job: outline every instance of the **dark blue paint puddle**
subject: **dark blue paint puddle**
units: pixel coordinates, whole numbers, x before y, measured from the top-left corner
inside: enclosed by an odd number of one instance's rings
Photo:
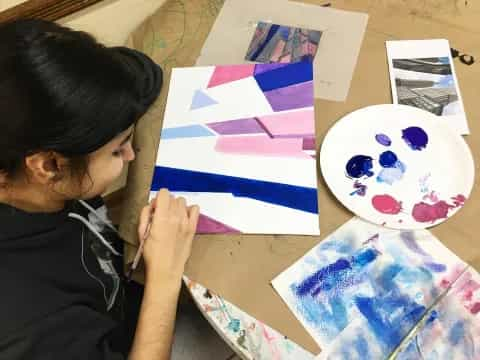
[[[379,162],[381,166],[385,168],[389,168],[394,167],[398,159],[397,155],[394,152],[390,151],[385,151],[380,155]]]
[[[372,161],[372,157],[364,155],[355,155],[347,162],[346,167],[346,171],[349,176],[355,178],[359,178],[363,176],[371,177],[375,174],[371,170],[373,166]]]
[[[390,146],[392,142],[390,138],[385,134],[377,134],[375,137],[376,141],[380,144],[386,146]]]
[[[409,127],[402,130],[402,138],[406,143],[412,150],[421,150],[427,147],[428,141],[428,136],[426,132],[422,128],[418,127]]]

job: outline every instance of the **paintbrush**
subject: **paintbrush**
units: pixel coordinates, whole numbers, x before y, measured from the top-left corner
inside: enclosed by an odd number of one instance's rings
[[[399,354],[408,346],[410,342],[418,333],[423,327],[429,318],[436,305],[448,294],[453,287],[456,282],[469,268],[468,265],[458,276],[455,280],[450,283],[440,296],[438,296],[432,304],[425,312],[417,323],[407,334],[393,352],[388,356],[387,360],[392,360],[396,359]]]
[[[138,265],[142,255],[145,242],[149,235],[152,222],[153,218],[153,214],[150,214],[147,225],[139,246],[136,252],[133,262],[132,262],[128,271],[126,275],[127,282],[130,282],[134,271],[135,271]]]

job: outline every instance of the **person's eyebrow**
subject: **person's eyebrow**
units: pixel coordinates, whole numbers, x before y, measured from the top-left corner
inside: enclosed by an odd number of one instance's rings
[[[131,131],[130,132],[121,142],[120,145],[121,146],[123,145],[130,140],[133,134],[133,130]]]

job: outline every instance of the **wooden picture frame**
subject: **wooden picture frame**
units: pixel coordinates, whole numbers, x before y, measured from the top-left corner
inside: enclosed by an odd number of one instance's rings
[[[68,15],[101,1],[102,0],[28,0],[24,2],[0,12],[0,23],[22,18],[37,18],[54,21]]]

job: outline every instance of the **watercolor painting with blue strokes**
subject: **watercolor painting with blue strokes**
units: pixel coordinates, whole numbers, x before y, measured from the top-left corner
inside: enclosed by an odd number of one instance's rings
[[[318,235],[320,231],[318,214],[313,95],[313,70],[311,62],[297,62],[290,64],[254,64],[177,68],[173,69],[170,84],[159,147],[150,192],[151,199],[160,188],[167,188],[176,195],[185,197],[188,203],[199,205],[201,210],[197,233],[241,233]]]
[[[274,288],[322,349],[321,359],[373,359],[386,358],[392,353],[445,289],[449,281],[456,281],[455,277],[468,266],[445,247],[428,230],[405,231],[389,229],[366,222],[358,218],[353,218],[329,236],[272,281]]]

